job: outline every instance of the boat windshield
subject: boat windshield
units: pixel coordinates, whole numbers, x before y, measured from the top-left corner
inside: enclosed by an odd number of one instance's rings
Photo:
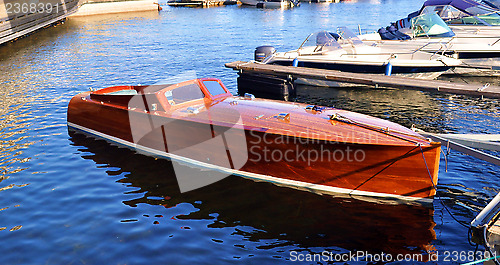
[[[435,13],[429,13],[414,17],[411,21],[413,32],[414,37],[452,37],[455,35],[453,32],[439,16]]]
[[[298,49],[301,54],[305,54],[322,53],[330,51],[342,49],[340,45],[337,41],[333,34],[326,31],[321,31],[309,35],[306,39]]]
[[[190,84],[183,85],[170,90],[165,91],[164,94],[170,105],[174,105],[184,103],[190,101],[199,99],[203,99],[205,96],[198,85],[198,84],[194,83],[190,83]]]
[[[358,46],[365,45],[365,43],[358,38],[356,34],[355,34],[350,30],[346,27],[338,27],[337,30],[338,35],[342,38],[338,41],[342,44],[350,44],[354,46]]]

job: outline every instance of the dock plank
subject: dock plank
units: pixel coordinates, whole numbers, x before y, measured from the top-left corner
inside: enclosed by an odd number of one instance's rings
[[[388,76],[376,74],[352,73],[333,70],[329,70],[312,68],[284,66],[258,63],[254,62],[235,61],[230,63],[225,63],[225,67],[244,72],[250,72],[280,76],[292,76],[298,78],[307,78],[349,83],[378,86],[383,86],[410,89],[445,92],[446,93],[480,96],[494,98],[500,98],[500,86],[484,86],[480,84],[471,84],[456,82],[452,82],[436,80],[429,80],[395,76]]]
[[[491,233],[495,234],[500,235],[500,219],[498,219],[492,224],[494,225],[489,226],[488,231]]]

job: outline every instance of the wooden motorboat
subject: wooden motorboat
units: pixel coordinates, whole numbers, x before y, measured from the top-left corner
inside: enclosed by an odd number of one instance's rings
[[[339,109],[272,100],[257,99],[251,95],[233,96],[219,80],[207,78],[193,80],[171,85],[135,86],[119,86],[81,93],[73,97],[68,106],[68,125],[71,130],[81,131],[156,157],[168,158],[183,163],[256,180],[318,193],[339,196],[359,196],[363,198],[387,201],[404,201],[431,202],[435,192],[434,186],[438,178],[440,144],[432,142],[409,129],[391,122],[365,115]],[[204,179],[194,180],[204,184]]]

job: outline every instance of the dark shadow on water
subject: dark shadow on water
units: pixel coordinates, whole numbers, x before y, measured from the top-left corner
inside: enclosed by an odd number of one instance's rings
[[[233,176],[208,186],[186,193],[180,193],[171,162],[167,160],[153,158],[137,154],[129,149],[116,147],[102,140],[98,140],[70,131],[70,140],[78,147],[84,159],[92,160],[101,168],[111,168],[107,173],[111,176],[124,175],[119,181],[137,189],[131,194],[138,194],[135,199],[122,202],[132,208],[140,204],[160,205],[167,208],[175,207],[178,203],[189,203],[200,210],[187,215],[178,215],[176,219],[193,220],[213,220],[208,229],[235,227],[235,234],[243,236],[246,240],[257,242],[264,240],[276,240],[277,244],[262,243],[261,249],[289,246],[295,248],[304,248],[319,247],[323,248],[338,247],[352,251],[366,251],[374,253],[425,253],[434,249],[432,242],[436,237],[434,230],[433,209],[421,206],[376,204],[347,198],[334,198],[277,186],[267,183],[260,183]],[[255,228],[251,233],[240,230],[241,225]]]

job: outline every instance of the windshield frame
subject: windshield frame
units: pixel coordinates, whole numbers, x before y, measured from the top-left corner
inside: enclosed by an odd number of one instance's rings
[[[342,50],[341,46],[332,34],[326,31],[320,31],[311,34],[304,40],[297,50],[300,55],[306,55],[323,54],[332,51],[338,50]],[[311,47],[314,47],[311,52]]]

